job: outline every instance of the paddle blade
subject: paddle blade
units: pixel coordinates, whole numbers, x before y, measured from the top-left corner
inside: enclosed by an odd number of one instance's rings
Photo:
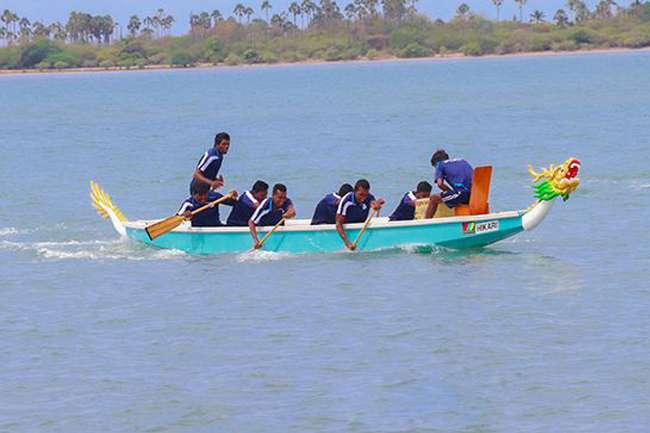
[[[180,225],[184,221],[184,217],[180,215],[176,215],[166,219],[153,224],[149,226],[145,227],[145,229],[150,239],[153,240],[162,235],[172,230]]]

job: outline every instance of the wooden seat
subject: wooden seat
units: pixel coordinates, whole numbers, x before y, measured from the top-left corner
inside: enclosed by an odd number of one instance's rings
[[[474,167],[472,186],[470,193],[470,201],[468,205],[462,204],[454,206],[454,212],[455,216],[477,215],[488,214],[489,212],[489,203],[488,201],[492,170],[492,166]]]

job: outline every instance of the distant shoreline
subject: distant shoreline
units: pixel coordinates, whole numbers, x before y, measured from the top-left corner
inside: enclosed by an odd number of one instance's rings
[[[98,67],[85,67],[61,69],[38,69],[0,70],[0,76],[12,76],[46,74],[59,74],[82,73],[136,71],[169,70],[182,70],[228,68],[238,67],[251,68],[256,68],[321,65],[353,64],[388,63],[437,61],[465,59],[540,56],[566,56],[578,54],[596,54],[650,51],[650,47],[643,48],[605,48],[589,50],[557,51],[532,51],[504,54],[489,54],[481,56],[467,56],[461,53],[452,53],[445,55],[439,55],[427,57],[412,58],[382,57],[373,59],[363,58],[347,60],[329,61],[321,59],[306,60],[291,62],[260,63],[231,65],[223,64],[200,63],[187,67],[173,67],[169,65],[147,65],[140,68],[136,67]]]

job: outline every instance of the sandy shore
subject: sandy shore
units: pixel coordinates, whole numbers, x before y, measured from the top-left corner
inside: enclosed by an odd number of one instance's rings
[[[619,48],[567,51],[551,51],[523,52],[499,55],[500,54],[490,54],[478,57],[472,56],[466,56],[460,53],[453,53],[428,57],[414,58],[383,57],[374,59],[361,58],[352,60],[330,61],[319,59],[293,62],[260,63],[235,65],[204,63],[199,63],[189,67],[173,67],[169,65],[149,65],[142,67],[111,67],[107,68],[99,67],[86,67],[55,70],[50,69],[44,70],[33,69],[11,70],[0,70],[0,76],[30,75],[35,74],[58,74],[104,72],[127,71],[175,70],[192,69],[204,69],[237,67],[256,68],[316,65],[380,63],[415,62],[440,61],[455,59],[464,59],[539,56],[568,56],[578,54],[595,54],[640,51],[650,51],[650,47],[638,49]]]

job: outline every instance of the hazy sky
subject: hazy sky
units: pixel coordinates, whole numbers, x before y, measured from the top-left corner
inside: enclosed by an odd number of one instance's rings
[[[31,20],[41,20],[47,22],[57,21],[65,22],[70,12],[74,10],[96,14],[110,14],[120,23],[126,24],[130,15],[137,14],[141,18],[147,15],[153,15],[160,6],[177,19],[173,29],[174,34],[184,33],[188,27],[188,17],[191,12],[208,11],[219,9],[223,15],[231,15],[235,5],[240,2],[253,8],[259,17],[264,17],[259,8],[263,0],[116,0],[0,0],[0,10],[7,8],[21,16],[26,16]],[[418,9],[429,17],[446,19],[450,18],[462,0],[419,0]],[[558,8],[565,7],[566,0],[528,0],[524,10],[526,16],[535,9],[541,9],[549,20]],[[491,18],[495,18],[495,10],[491,0],[465,0],[472,10]],[[513,0],[505,0],[501,10],[501,18],[511,18],[518,10]],[[270,0],[274,8],[272,12],[285,10],[292,0]],[[336,0],[341,8],[351,0]],[[585,2],[592,8],[598,0],[589,0]],[[621,3],[626,6],[629,0]]]

